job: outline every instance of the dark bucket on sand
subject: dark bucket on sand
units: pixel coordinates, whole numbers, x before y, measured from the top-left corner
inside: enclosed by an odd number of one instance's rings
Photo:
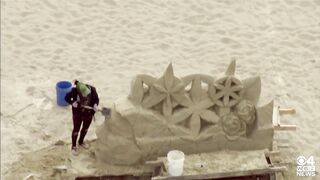
[[[56,85],[57,102],[58,105],[61,106],[65,106],[70,105],[65,101],[65,97],[67,93],[71,91],[72,87],[72,86],[71,82],[67,81],[59,81]]]

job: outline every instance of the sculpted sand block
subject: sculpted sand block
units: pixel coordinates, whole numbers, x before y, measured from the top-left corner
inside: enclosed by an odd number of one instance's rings
[[[174,73],[172,64],[169,65],[162,76],[157,78],[147,75],[138,75],[132,80],[131,92],[129,96],[118,99],[112,108],[111,118],[106,121],[97,131],[98,138],[96,151],[97,159],[107,164],[120,165],[127,165],[142,164],[146,161],[165,155],[169,151],[175,149],[181,150],[187,154],[218,151],[227,149],[232,150],[252,150],[272,148],[273,136],[273,127],[272,120],[273,102],[261,107],[257,107],[261,89],[261,82],[259,76],[241,80],[235,77],[235,61],[232,61],[223,77],[217,77],[201,74],[195,74],[182,77],[177,77]]]

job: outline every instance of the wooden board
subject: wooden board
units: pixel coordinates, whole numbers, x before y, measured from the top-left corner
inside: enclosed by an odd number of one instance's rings
[[[285,109],[281,109],[280,106],[276,105],[275,105],[273,109],[273,120],[274,130],[279,131],[287,131],[296,130],[296,125],[285,125],[281,124],[281,115],[286,114],[293,114],[295,113],[295,109],[289,108]]]
[[[211,153],[195,154],[186,156],[184,166],[183,175],[178,177],[169,177],[168,173],[164,173],[156,177],[152,177],[152,180],[183,179],[206,179],[221,178],[232,177],[249,176],[263,174],[270,174],[279,171],[283,171],[287,168],[283,167],[270,167],[266,159],[264,150],[255,150],[251,151],[220,151]]]

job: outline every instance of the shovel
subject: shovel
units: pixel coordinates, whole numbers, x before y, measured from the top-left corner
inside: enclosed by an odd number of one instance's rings
[[[98,111],[102,113],[101,114],[107,118],[110,114],[111,110],[112,109],[105,107],[101,107],[103,108],[99,108]],[[94,110],[94,108],[90,106],[82,105],[81,107],[92,110]]]

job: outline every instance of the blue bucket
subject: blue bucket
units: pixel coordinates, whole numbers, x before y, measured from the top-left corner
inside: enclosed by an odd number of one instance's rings
[[[65,100],[65,98],[66,94],[70,92],[72,88],[72,86],[71,82],[67,81],[60,81],[56,84],[57,100],[57,104],[60,106],[65,106],[69,105]]]

